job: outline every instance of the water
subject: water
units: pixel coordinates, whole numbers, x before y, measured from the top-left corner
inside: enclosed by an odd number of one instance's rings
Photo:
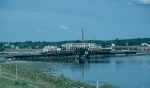
[[[145,55],[143,56],[136,56],[118,57],[114,57],[100,58],[102,59],[98,58],[96,59],[102,61],[101,63],[87,63],[83,64],[67,63],[59,63],[41,62],[34,62],[22,61],[18,61],[6,62],[9,63],[14,64],[18,64],[18,66],[42,71],[43,72],[47,72],[51,69],[49,68],[60,69],[55,71],[53,75],[58,76],[63,74],[64,76],[78,81],[78,80],[86,82],[90,81],[94,81],[105,82],[113,85],[118,86],[122,88],[150,88],[150,55]],[[92,83],[91,83],[93,85],[97,85]]]
[[[78,80],[86,82],[91,81],[97,81],[97,80],[101,82],[105,82],[113,85],[118,86],[122,88],[150,88],[150,56],[148,55],[144,55],[146,56],[136,56],[118,57],[113,57],[105,58],[103,59],[107,61],[103,63],[94,63],[76,64],[55,64],[55,66],[59,69],[61,69],[61,71],[57,72],[56,76],[63,74],[66,77],[70,78],[74,80]]]

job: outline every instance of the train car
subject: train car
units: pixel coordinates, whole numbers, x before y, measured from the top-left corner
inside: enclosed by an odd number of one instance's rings
[[[97,54],[111,54],[110,50],[111,51],[110,49],[101,49],[99,50],[94,50],[90,51],[90,54],[94,54],[92,55]]]
[[[56,53],[56,51],[48,51],[47,54],[50,55],[55,55]]]
[[[75,54],[74,50],[61,50],[57,51],[49,51],[44,54],[51,55],[53,55],[58,56],[56,55],[61,56],[74,55],[75,55]]]
[[[59,52],[58,50],[56,54],[59,55],[74,55],[75,54],[74,50],[60,50]]]

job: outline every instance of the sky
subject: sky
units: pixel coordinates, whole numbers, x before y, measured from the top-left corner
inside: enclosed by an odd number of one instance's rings
[[[14,42],[37,41],[44,41],[53,42],[71,40],[82,40],[82,28],[84,31],[84,40],[113,40],[117,38],[120,39],[144,38],[150,38],[150,0],[0,0],[0,42]]]

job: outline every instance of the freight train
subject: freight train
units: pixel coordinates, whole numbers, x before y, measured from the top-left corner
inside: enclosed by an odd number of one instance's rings
[[[101,54],[110,54],[110,51],[112,50],[106,49],[92,50],[84,48],[79,48],[81,49],[67,50],[63,50],[53,51],[43,52],[42,54],[48,55],[57,56],[58,55],[59,56],[64,55],[68,56],[69,55],[82,55],[86,54],[90,55]]]

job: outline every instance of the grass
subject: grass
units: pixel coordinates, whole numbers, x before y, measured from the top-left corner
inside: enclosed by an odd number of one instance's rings
[[[0,88],[36,88],[34,87],[38,86],[38,88],[67,88],[80,87],[78,86],[89,88],[94,88],[96,87],[83,82],[77,81],[72,80],[68,78],[66,78],[62,75],[58,77],[53,76],[51,75],[47,76],[46,74],[39,72],[41,71],[31,70],[27,69],[18,67],[17,70],[18,68],[17,72],[18,76],[17,75],[18,80],[17,81],[15,80],[16,76],[16,67],[14,65],[6,64],[2,64],[2,75],[8,78],[0,78]],[[117,87],[109,85],[104,85],[99,88],[117,88]],[[11,81],[10,79],[11,77]]]
[[[15,81],[2,77],[0,79],[0,88],[35,88],[32,86],[30,86],[26,84],[26,83],[22,81],[23,82],[19,81]]]

